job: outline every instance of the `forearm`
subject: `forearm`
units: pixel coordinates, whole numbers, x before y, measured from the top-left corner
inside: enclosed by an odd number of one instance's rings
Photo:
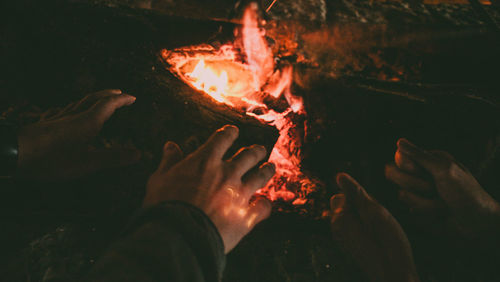
[[[193,207],[177,202],[171,202],[156,207],[146,212],[134,220],[126,235],[112,246],[107,251],[93,268],[86,281],[220,281],[225,259],[223,244],[217,231],[207,217],[200,211]]]

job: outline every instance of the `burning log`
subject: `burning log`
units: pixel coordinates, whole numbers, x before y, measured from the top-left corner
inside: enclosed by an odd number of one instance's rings
[[[215,130],[226,124],[232,124],[240,127],[240,136],[228,154],[234,153],[237,148],[254,144],[263,144],[270,153],[278,137],[278,132],[275,128],[224,104],[218,103],[209,97],[188,86],[168,71],[164,63],[158,57],[158,63],[153,67],[153,71],[145,84],[138,86],[137,90],[129,90],[134,93],[142,93],[138,97],[137,107],[118,116],[107,125],[106,135],[121,135],[125,132],[132,132],[132,136],[143,136],[137,140],[139,147],[160,149],[166,140],[171,140],[180,144],[185,153],[191,152],[204,142]],[[140,101],[141,97],[145,101]]]
[[[167,70],[162,58],[158,54],[162,47],[178,46],[187,42],[208,42],[210,37],[217,33],[220,23],[201,23],[177,18],[165,18],[147,11],[124,9],[118,9],[82,4],[67,4],[59,7],[64,12],[56,13],[57,17],[53,19],[57,24],[41,27],[39,31],[40,37],[48,38],[45,42],[53,42],[44,46],[37,46],[37,51],[45,53],[52,49],[50,60],[61,63],[54,66],[42,60],[50,56],[37,56],[26,73],[27,76],[50,82],[46,87],[48,94],[29,98],[31,103],[39,104],[43,109],[45,103],[51,106],[79,99],[86,93],[103,88],[118,88],[137,97],[136,105],[132,108],[117,112],[105,127],[102,133],[104,138],[127,142],[157,156],[165,140],[171,140],[178,143],[187,154],[204,142],[213,131],[226,124],[233,124],[241,128],[240,137],[233,148],[255,144],[261,144],[271,151],[278,136],[276,129],[238,110],[216,102],[186,85]],[[28,47],[20,39],[18,48],[13,48],[3,55],[10,58],[7,63],[15,69],[26,52],[20,50]],[[79,32],[87,33],[88,39],[81,41]],[[39,3],[38,5],[49,11],[52,5]],[[178,35],[177,26],[182,26],[185,34]],[[90,20],[92,13],[97,13],[95,24]],[[4,98],[12,100],[19,92]],[[12,32],[22,38],[22,31]],[[65,45],[71,46],[67,52],[63,51]],[[49,76],[65,79],[50,80]],[[17,88],[13,81],[8,87]],[[101,26],[104,22],[108,22],[105,29]],[[43,18],[40,22],[51,22]],[[30,93],[29,89],[21,91],[25,93]],[[13,93],[10,89],[3,93]],[[43,100],[42,104],[35,99]],[[32,84],[40,84],[39,80]],[[72,16],[65,17],[65,13]]]
[[[239,35],[234,42],[225,44],[217,49],[209,45],[197,45],[162,51],[162,57],[166,63],[168,69],[177,77],[193,88],[201,91],[203,95],[233,108],[244,111],[248,115],[275,126],[279,130],[280,135],[270,155],[269,161],[276,165],[276,174],[266,187],[258,191],[259,194],[265,195],[272,201],[282,200],[295,205],[302,205],[307,203],[307,195],[319,188],[319,182],[310,178],[301,171],[301,147],[304,134],[304,121],[306,113],[303,108],[301,97],[293,95],[290,91],[293,69],[291,65],[276,66],[273,50],[269,47],[262,28],[257,5],[253,3],[246,8],[242,18],[243,25],[234,32]]]

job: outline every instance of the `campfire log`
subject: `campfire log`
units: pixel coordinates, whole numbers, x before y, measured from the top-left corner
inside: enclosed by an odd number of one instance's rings
[[[23,77],[10,77],[4,88],[6,94],[2,98],[6,106],[18,98],[27,100],[43,109],[48,105],[62,105],[81,98],[86,93],[105,88],[118,88],[137,97],[135,107],[119,111],[107,124],[103,132],[104,137],[124,140],[125,136],[130,136],[133,144],[147,151],[159,152],[166,139],[178,142],[187,154],[199,145],[215,130],[226,124],[234,124],[241,128],[240,137],[234,147],[262,143],[270,152],[279,134],[273,127],[262,123],[251,117],[219,103],[202,93],[192,89],[169,72],[159,54],[163,48],[173,48],[199,42],[214,42],[215,34],[220,41],[225,37],[219,31],[221,23],[209,21],[196,21],[170,17],[163,17],[149,11],[111,8],[78,4],[57,5],[48,3],[43,7],[31,4],[33,10],[55,13],[55,6],[61,11],[66,11],[68,16],[59,15],[47,21],[45,14],[34,12],[32,16],[44,24],[34,28],[40,38],[45,38],[41,44],[33,46],[25,43],[31,42],[19,26],[12,36],[4,39],[16,47],[5,50],[4,57],[14,73],[25,72]],[[31,56],[28,68],[21,71],[26,55],[32,47],[43,56]],[[32,83],[19,86],[26,77],[32,78]],[[232,35],[232,27],[223,29]],[[177,32],[177,27],[182,27],[183,34]],[[19,121],[31,123],[34,119]]]
[[[191,152],[215,130],[226,124],[234,124],[240,128],[240,136],[230,153],[242,146],[261,144],[270,152],[278,136],[275,128],[217,102],[188,86],[168,71],[159,56],[162,48],[174,48],[190,44],[223,41],[219,28],[223,24],[211,21],[197,21],[158,16],[155,12],[74,4],[69,4],[65,1],[50,1],[43,3],[10,2],[10,15],[4,18],[10,31],[2,34],[2,61],[5,75],[1,82],[0,111],[10,119],[23,124],[36,121],[42,112],[54,106],[63,106],[93,91],[109,88],[118,88],[137,97],[136,103],[131,107],[118,110],[106,124],[95,146],[134,146],[144,151],[142,161],[134,166],[99,173],[67,183],[38,184],[34,183],[18,183],[15,189],[5,188],[13,193],[12,198],[23,198],[31,208],[25,209],[13,202],[2,205],[5,214],[15,214],[5,226],[2,242],[8,245],[1,263],[23,245],[57,226],[90,220],[97,236],[92,239],[91,231],[67,226],[55,232],[60,236],[93,241],[92,256],[97,256],[101,248],[111,240],[140,206],[148,177],[157,166],[163,144],[168,140],[176,141],[185,153]],[[83,252],[77,244],[72,246],[57,246],[62,250],[75,254]],[[37,224],[18,225],[19,217],[30,219]],[[38,254],[30,253],[26,259],[39,265]],[[89,264],[89,258],[82,258],[82,265]],[[36,248],[46,249],[41,241]],[[42,277],[43,273],[32,273],[28,274]],[[14,275],[25,272],[15,269]],[[232,35],[232,25],[227,31]],[[17,278],[5,278],[17,282]]]
[[[278,137],[278,131],[273,127],[228,106],[217,102],[209,96],[190,87],[168,71],[162,59],[159,57],[150,74],[145,74],[148,78],[145,82],[135,86],[138,90],[130,89],[131,93],[140,93],[136,107],[119,116],[115,117],[107,126],[106,131],[108,135],[117,135],[125,133],[138,139],[139,146],[147,148],[155,148],[156,153],[166,140],[171,140],[179,143],[182,149],[187,153],[191,152],[199,146],[217,129],[227,124],[232,124],[240,127],[240,136],[228,154],[234,153],[237,148],[254,144],[264,145],[270,153]],[[141,97],[145,101],[140,101]]]

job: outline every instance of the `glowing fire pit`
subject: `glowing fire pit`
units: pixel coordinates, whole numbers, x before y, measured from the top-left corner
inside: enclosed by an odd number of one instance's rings
[[[232,102],[243,99],[259,91],[259,83],[255,79],[249,66],[243,63],[236,61],[236,53],[229,44],[224,46],[219,50],[215,50],[212,46],[206,45],[177,49],[173,51],[164,51],[163,56],[172,67],[171,70],[181,78],[185,82],[194,88],[204,92],[219,102],[225,103],[233,106],[237,106]]]
[[[207,93],[219,102],[223,102],[231,97],[244,97],[248,94],[253,92],[250,87],[252,83],[252,77],[242,64],[239,64],[229,60],[223,61],[222,60],[208,61],[201,59],[196,64],[193,69],[194,61],[187,62],[180,70],[184,73],[192,86]],[[192,67],[192,71],[188,70]]]
[[[226,104],[239,110],[244,110],[247,114],[255,117],[262,122],[275,126],[280,132],[280,136],[268,160],[276,164],[277,172],[272,181],[258,193],[266,195],[271,200],[283,199],[297,205],[301,205],[307,202],[306,195],[315,189],[315,181],[308,178],[300,170],[302,136],[299,132],[304,131],[294,129],[299,126],[293,122],[292,116],[305,115],[301,98],[291,94],[290,87],[292,80],[292,66],[285,66],[280,69],[275,69],[274,55],[266,42],[263,30],[259,27],[257,9],[256,5],[251,5],[245,12],[242,20],[243,26],[235,32],[241,36],[237,39],[242,48],[235,48],[236,43],[228,44],[216,49],[209,45],[190,46],[171,50],[163,50],[162,56],[170,66],[170,71],[190,86],[210,96],[218,102]],[[278,112],[268,107],[264,100],[267,95],[277,99],[283,97],[288,102],[288,109],[283,112]]]

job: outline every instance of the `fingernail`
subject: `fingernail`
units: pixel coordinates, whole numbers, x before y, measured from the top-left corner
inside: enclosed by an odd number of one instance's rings
[[[400,147],[400,146],[404,146],[408,145],[409,146],[413,145],[410,141],[405,138],[400,138],[397,142],[397,146]]]
[[[404,138],[400,138],[397,143],[398,149],[399,149],[403,152],[410,154],[416,153],[419,149],[418,147],[406,139]]]
[[[115,94],[121,94],[122,92],[122,90],[120,89],[112,89],[109,91]]]
[[[269,162],[268,164],[270,168],[274,171],[276,170],[276,165],[273,163]]]
[[[352,187],[356,186],[355,183],[353,183],[352,179],[347,173],[341,172],[339,173],[338,173],[336,177],[337,183],[341,188],[346,187]]]
[[[271,201],[264,197],[260,197],[255,201],[255,205],[261,205],[263,208],[271,210],[272,209],[272,205]]]
[[[176,147],[174,142],[168,141],[169,142],[165,143],[164,147],[164,151],[171,151],[177,148],[174,147]]]
[[[130,102],[127,104],[129,105],[133,104],[134,102],[135,104],[136,98],[137,97],[127,94],[123,94],[121,95],[126,95],[130,98]]]
[[[229,124],[224,126],[220,129],[223,130],[238,130],[238,127],[237,127],[233,125],[229,125]]]
[[[360,184],[353,178],[348,174],[346,173],[340,172],[342,173],[337,174],[337,182],[343,192],[345,192],[349,193],[349,196],[353,195],[352,196],[364,198],[370,200],[372,200],[372,198]]]
[[[252,145],[253,148],[258,150],[263,154],[265,155],[267,152],[266,148],[264,146],[260,145]]]
[[[276,170],[276,168],[274,164],[272,163],[266,163],[261,166],[261,167],[266,169],[270,172],[269,173],[274,175]]]

